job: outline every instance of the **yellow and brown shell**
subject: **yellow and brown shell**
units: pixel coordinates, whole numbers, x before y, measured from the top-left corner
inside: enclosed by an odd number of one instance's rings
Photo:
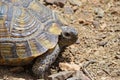
[[[4,1],[0,1],[0,65],[22,65],[30,63],[34,58],[43,54],[47,51],[54,48],[57,44],[58,40],[58,35],[62,34],[61,33],[61,29],[60,26],[62,25],[59,21],[56,16],[52,11],[41,4],[35,0],[2,0]]]

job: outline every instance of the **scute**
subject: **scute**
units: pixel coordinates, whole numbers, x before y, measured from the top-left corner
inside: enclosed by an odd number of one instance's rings
[[[12,10],[12,9],[11,5],[8,5],[4,3],[0,2],[0,39],[2,37],[6,38],[10,36],[8,30],[10,24],[11,16],[13,15],[10,15]],[[6,13],[9,12],[9,14]],[[10,10],[11,7],[11,12]]]
[[[41,29],[43,29],[40,22],[38,22],[34,16],[30,16],[32,15],[25,9],[20,7],[15,7],[14,10],[14,14],[12,15],[14,15],[12,20],[11,27],[10,31],[12,32],[12,36],[20,37],[24,37],[30,35],[31,35],[39,29],[43,30]]]
[[[52,11],[46,7],[45,8],[42,4],[38,4],[40,3],[35,0],[34,0],[29,4],[30,5],[26,8],[29,9],[31,13],[35,16],[36,16],[37,19],[43,23],[47,23],[46,22],[54,19],[52,13]]]
[[[23,59],[31,56],[32,55],[30,47],[28,41],[24,41],[26,42],[19,42],[15,44],[16,50],[16,51],[18,58],[22,58]]]
[[[37,41],[41,43],[40,44],[49,49],[51,49],[55,47],[57,42],[58,42],[58,36],[54,35],[55,34],[51,34],[48,32],[45,32],[41,33],[41,34],[37,36]]]
[[[37,35],[35,39],[32,39],[28,41],[29,44],[31,49],[32,55],[32,56],[36,57],[40,55],[41,55],[47,51],[47,50],[52,49],[57,45],[58,40],[58,36],[56,35],[51,34],[47,32],[43,32],[41,33],[38,35]]]
[[[15,48],[14,43],[1,43],[0,41],[0,52],[1,58],[8,58],[15,57]]]

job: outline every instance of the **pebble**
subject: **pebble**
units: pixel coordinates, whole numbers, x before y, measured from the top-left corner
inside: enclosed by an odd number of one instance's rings
[[[100,26],[100,22],[97,21],[93,21],[92,23],[95,28],[101,27]]]
[[[73,8],[74,12],[78,10],[80,8],[77,6],[73,6]]]
[[[76,71],[75,75],[74,73],[73,76],[74,77],[79,78],[76,80],[92,80],[86,76],[82,71]]]
[[[52,4],[57,0],[45,0],[46,3],[48,3]]]
[[[101,76],[105,73],[101,70],[99,70],[96,72],[98,76]]]
[[[71,77],[71,78],[66,79],[68,80],[79,80],[79,78],[75,77]]]
[[[50,80],[90,80],[90,78],[89,78],[81,71],[64,71],[54,74],[51,75],[47,78]]]
[[[80,66],[76,64],[72,63],[59,63],[59,66],[61,70],[68,71],[75,71],[80,70]]]
[[[66,80],[92,80],[86,76],[82,71],[77,71],[73,74],[74,75]]]
[[[117,55],[120,55],[120,52],[117,52]]]
[[[107,43],[107,41],[101,41],[103,42],[99,42],[98,45],[101,46],[105,46]]]
[[[52,4],[56,4],[62,7],[64,6],[67,0],[45,0],[46,3]]]
[[[115,57],[116,59],[120,59],[120,55],[116,55]]]
[[[63,71],[56,74],[53,74],[49,76],[48,75],[49,80],[64,80],[73,75],[73,73],[76,73],[73,71]]]
[[[80,0],[69,0],[70,4],[74,5],[75,7],[75,5],[79,6],[83,5],[82,4]]]
[[[102,18],[104,16],[104,12],[102,8],[95,8],[94,11],[98,18]]]
[[[69,6],[65,6],[64,9],[64,13],[67,14],[73,14],[74,13],[73,9]]]

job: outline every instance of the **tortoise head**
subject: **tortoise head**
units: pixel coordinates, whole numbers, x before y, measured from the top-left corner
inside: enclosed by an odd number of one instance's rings
[[[67,26],[62,26],[61,29],[62,27],[62,32],[59,38],[59,45],[63,47],[66,46],[68,46],[76,42],[78,38],[78,33],[74,28]]]

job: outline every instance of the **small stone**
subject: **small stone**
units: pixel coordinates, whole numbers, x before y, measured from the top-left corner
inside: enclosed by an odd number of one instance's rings
[[[75,5],[79,6],[83,5],[82,4],[80,0],[69,0],[70,4],[74,5],[75,7]]]
[[[81,24],[85,23],[85,20],[80,18],[79,20],[78,18],[79,23]]]
[[[117,55],[120,55],[120,52],[117,52]]]
[[[107,43],[107,41],[103,41],[97,44],[100,46],[105,46]]]
[[[73,6],[73,8],[74,12],[78,10],[78,6]]]
[[[79,80],[79,78],[75,77],[71,77],[71,78],[66,79],[68,80]]]
[[[73,9],[69,6],[65,6],[64,9],[64,13],[67,14],[73,14],[74,13]]]
[[[80,39],[79,39],[74,43],[79,44],[80,44]]]
[[[90,78],[89,78],[81,71],[76,71],[75,75],[74,73],[73,76],[74,77],[79,78],[76,80],[90,80]]]
[[[66,2],[66,0],[56,0],[56,2],[64,5]]]
[[[65,5],[66,1],[67,0],[45,0],[46,3],[52,4],[56,4],[62,7]]]
[[[49,80],[64,80],[71,76],[76,72],[73,71],[63,71],[56,74],[53,74],[49,76],[48,75]]]
[[[101,70],[99,70],[96,72],[98,76],[101,76],[105,73]]]
[[[92,23],[95,28],[100,27],[100,23],[97,21],[93,21]]]
[[[94,11],[98,18],[102,18],[104,16],[104,12],[102,8],[95,8],[95,10]]]
[[[45,0],[46,3],[48,3],[52,4],[57,0]]]
[[[70,63],[59,63],[59,66],[61,70],[68,71],[75,71],[80,70],[80,66],[76,64],[72,63],[68,64]]]
[[[116,59],[120,59],[120,55],[116,55],[115,57]]]

